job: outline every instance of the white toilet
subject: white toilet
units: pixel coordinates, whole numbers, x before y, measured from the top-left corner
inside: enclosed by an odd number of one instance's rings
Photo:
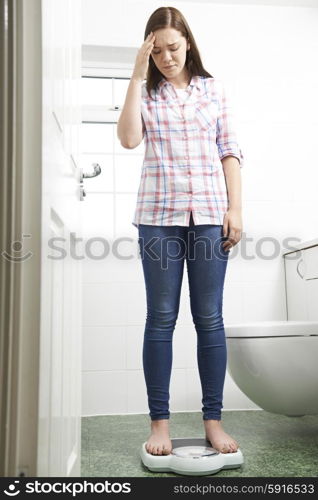
[[[288,416],[298,416],[318,414],[318,254],[318,239],[294,246],[294,250],[283,253],[284,261],[287,320],[277,321],[263,321],[224,325],[225,329],[228,356],[227,369],[235,382],[245,395],[261,408],[267,411]]]
[[[245,395],[261,408],[267,411],[288,416],[298,416],[318,414],[318,322],[300,321],[262,321],[250,323],[230,325],[225,325],[228,360],[227,368],[232,378]]]

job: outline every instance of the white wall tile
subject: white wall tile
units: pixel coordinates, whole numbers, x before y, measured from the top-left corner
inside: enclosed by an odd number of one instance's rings
[[[101,260],[91,259],[86,259],[83,266],[83,279],[84,283],[100,283],[119,282],[123,283],[132,282],[143,282],[143,273],[141,261],[138,255],[138,245],[136,240],[118,242],[117,250],[113,247],[114,241],[108,238],[109,246],[109,252],[105,258]],[[97,245],[94,251],[94,255],[97,255]],[[102,255],[101,250],[99,255]]]
[[[100,193],[88,193],[83,202],[82,211],[82,230],[84,242],[91,252],[92,256],[100,257],[107,253],[107,240],[113,236],[114,226],[114,203],[112,194]],[[103,248],[99,248],[97,244],[95,249],[95,243],[87,241],[90,239],[96,237],[104,238],[106,242],[103,246]],[[89,259],[90,257],[90,253],[86,252]],[[85,187],[87,182],[90,180],[85,180]]]
[[[115,237],[123,236],[127,236],[135,238],[138,238],[138,229],[132,224],[135,210],[137,202],[137,193],[132,194],[116,194],[115,202],[116,224],[116,230]]]
[[[147,391],[144,376],[143,370],[127,370],[126,374],[127,376],[127,413],[149,413],[147,397]]]
[[[188,366],[189,362],[189,353],[192,349],[192,344],[190,340],[193,337],[195,337],[196,333],[193,327],[186,325],[179,325],[177,324],[174,335],[173,352],[173,368],[184,368]]]
[[[226,324],[234,323],[236,322],[241,323],[243,320],[243,294],[244,284],[241,282],[238,283],[227,280],[224,285],[223,300],[223,318],[225,329],[226,331]]]
[[[201,411],[202,407],[202,392],[199,374],[198,367],[194,368],[186,368],[186,409],[188,411]]]
[[[127,354],[125,342],[125,326],[103,326],[93,327],[83,327],[83,347],[82,351],[83,357],[83,371],[90,371],[113,370],[125,370],[126,366],[126,356]]]
[[[143,370],[142,359],[143,342],[144,334],[144,324],[136,325],[127,324],[125,328],[125,339],[126,361],[126,367],[127,371],[138,370]]]
[[[114,160],[115,168],[115,187],[116,191],[123,191],[132,192],[136,195],[139,187],[139,182],[141,174],[143,161],[143,155],[116,155]]]
[[[83,327],[94,326],[126,325],[127,321],[127,302],[129,299],[126,288],[120,283],[114,282],[116,283],[88,283],[83,285]]]
[[[144,282],[139,281],[134,283],[127,283],[125,287],[125,294],[127,298],[127,324],[142,324],[145,322],[147,310],[146,298],[146,294]]]
[[[190,368],[195,368],[197,365],[197,334],[194,323],[192,326],[185,327],[186,329],[185,333],[186,333],[185,337],[186,359],[186,363],[185,365],[187,369]]]
[[[178,323],[177,321],[178,326],[186,326],[193,325],[193,323],[190,302],[190,294],[188,282],[188,277],[186,268],[185,264],[181,293],[180,298],[180,305],[179,310]]]
[[[275,238],[275,241],[272,241],[273,236],[259,235],[254,235],[248,232],[245,237],[253,240],[251,241],[244,243],[245,234],[240,243],[230,251],[224,284],[224,288],[231,288],[235,283],[239,284],[245,282],[261,282],[264,280],[271,280],[284,279],[284,272],[282,256],[282,248],[283,250],[282,238]]]
[[[125,371],[117,371],[111,370],[109,371],[84,371],[82,375],[82,386],[83,390],[82,399],[82,414],[83,416],[127,413],[127,377]]]
[[[170,384],[170,412],[181,411],[186,411],[186,400],[187,396],[186,381],[186,369],[181,369],[173,368],[172,370]]]
[[[249,322],[254,321],[265,321],[269,319],[285,320],[287,316],[285,296],[285,287],[284,282],[261,282],[263,283],[256,284],[246,283],[243,290],[243,321]]]

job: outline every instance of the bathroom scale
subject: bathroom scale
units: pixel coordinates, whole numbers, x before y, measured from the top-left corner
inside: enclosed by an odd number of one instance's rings
[[[147,452],[146,447],[146,442],[142,445],[140,453],[141,459],[143,463],[150,471],[157,472],[174,472],[181,475],[202,476],[216,473],[222,469],[230,469],[240,467],[244,461],[242,453],[239,448],[236,452],[223,454],[212,447],[210,442],[203,438],[176,438],[171,440],[172,444],[172,452],[168,455],[153,455]]]

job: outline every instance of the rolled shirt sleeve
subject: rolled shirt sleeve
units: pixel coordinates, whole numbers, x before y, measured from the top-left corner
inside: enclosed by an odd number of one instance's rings
[[[217,122],[216,139],[220,160],[228,156],[235,156],[239,161],[241,168],[244,164],[244,157],[237,141],[234,116],[223,82],[219,81],[219,105]]]

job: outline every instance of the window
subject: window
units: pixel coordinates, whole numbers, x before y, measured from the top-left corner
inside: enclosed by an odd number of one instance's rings
[[[101,168],[101,174],[93,178],[84,179],[84,187],[86,194],[83,204],[83,234],[85,238],[95,236],[110,238],[121,236],[128,236],[137,237],[136,229],[132,224],[144,153],[144,146],[143,142],[133,150],[129,150],[122,147],[117,136],[117,123],[125,98],[130,79],[126,77],[92,75],[92,68],[90,68],[89,75],[83,75],[81,85],[82,121],[80,135],[81,163],[84,173],[93,171],[92,163],[98,163]]]

